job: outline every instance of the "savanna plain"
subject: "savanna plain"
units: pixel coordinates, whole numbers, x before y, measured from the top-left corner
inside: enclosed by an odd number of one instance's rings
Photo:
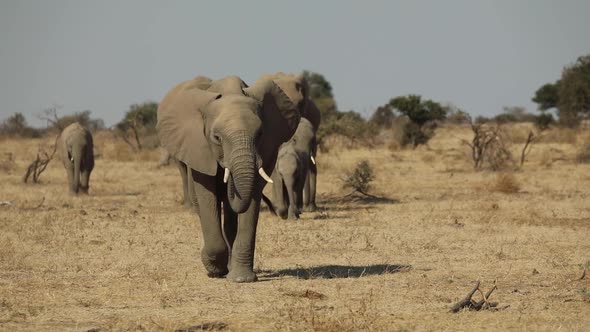
[[[22,184],[22,176],[41,145],[50,146],[54,139],[3,139],[0,143],[0,202],[0,331],[187,331],[210,330],[239,331],[414,331],[516,330],[521,331],[587,331],[590,324],[590,276],[581,277],[590,259],[590,164],[576,161],[576,155],[589,138],[587,132],[552,129],[534,143],[522,167],[512,167],[508,173],[473,169],[467,142],[471,139],[470,126],[443,125],[426,147],[398,149],[382,144],[368,148],[338,139],[318,155],[318,212],[303,213],[298,221],[282,221],[263,208],[258,227],[255,268],[261,281],[249,285],[208,278],[198,256],[202,243],[199,219],[181,205],[182,193],[178,171],[174,166],[158,166],[159,151],[134,152],[106,131],[95,134],[96,165],[90,181],[90,195],[70,196],[65,171],[57,159],[50,163],[39,184]],[[368,160],[375,173],[370,196],[348,195],[349,189],[342,189],[342,178],[361,160]],[[450,307],[468,293],[478,279],[484,292],[496,285],[488,301],[498,303],[494,310],[449,312]],[[510,150],[518,158],[528,129],[513,127]]]

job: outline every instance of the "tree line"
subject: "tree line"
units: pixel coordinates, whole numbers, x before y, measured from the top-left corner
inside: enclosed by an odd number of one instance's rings
[[[501,113],[491,118],[480,116],[472,119],[467,112],[452,105],[448,105],[414,94],[393,97],[383,105],[378,107],[367,120],[357,112],[339,110],[330,82],[320,73],[306,71],[302,72],[310,86],[310,96],[321,112],[322,124],[318,132],[318,139],[320,143],[329,136],[340,135],[353,141],[364,142],[370,141],[380,131],[394,129],[399,144],[415,146],[426,143],[433,135],[436,127],[443,122],[475,124],[489,122],[501,123],[514,122],[533,122],[542,130],[551,125],[575,127],[590,116],[590,55],[580,56],[574,63],[564,67],[560,78],[554,82],[544,84],[535,91],[532,99],[538,106],[538,114],[528,113],[525,108],[517,106],[505,107]],[[158,103],[149,101],[132,105],[124,112],[123,117],[111,130],[135,150],[158,147],[156,128]],[[75,120],[92,131],[106,130],[103,120],[91,117],[91,111],[87,110],[59,117],[55,107],[43,111],[39,118],[47,121],[47,128],[34,128],[28,125],[23,113],[15,113],[0,123],[0,135],[7,136],[40,137],[50,132],[60,131]],[[552,111],[557,115],[557,119],[553,117]]]

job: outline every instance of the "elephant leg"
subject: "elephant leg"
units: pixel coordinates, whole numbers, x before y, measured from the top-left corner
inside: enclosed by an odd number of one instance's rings
[[[91,170],[87,169],[85,169],[81,171],[80,178],[80,192],[86,194],[88,194],[89,186],[89,180],[91,172]]]
[[[223,230],[226,242],[229,250],[230,260],[231,262],[232,250],[235,241],[238,229],[238,214],[234,212],[231,208],[227,199],[227,195],[224,195],[223,208],[224,217],[223,224]],[[231,270],[231,264],[229,264],[227,269]]]
[[[301,215],[303,204],[303,192],[304,192],[306,172],[301,172],[296,180],[295,185],[295,195],[297,211],[297,216]]]
[[[185,206],[192,207],[195,213],[199,216],[200,216],[199,202],[196,195],[195,190],[195,185],[191,175],[192,171],[190,168],[187,168],[187,172],[185,175],[187,179],[187,185],[185,202]]]
[[[288,197],[288,219],[293,220],[298,219],[297,210],[297,196],[295,188],[295,179],[293,175],[283,177]]]
[[[187,177],[188,172],[187,165],[180,161],[176,160],[176,164],[179,170],[179,172],[181,176],[183,192],[183,205],[187,208],[191,206],[191,202],[190,197],[188,191],[188,175]]]
[[[227,274],[228,256],[228,251],[226,243],[222,233],[220,209],[220,202],[216,196],[217,190],[216,181],[215,177],[208,176],[191,170],[191,179],[194,189],[194,194],[198,203],[200,220],[204,244],[201,253],[201,258],[209,277],[221,277]]]
[[[74,170],[72,166],[70,165],[66,165],[66,170],[68,178],[68,186],[70,193],[75,193],[74,182]]]
[[[310,163],[309,168],[308,174],[309,182],[309,201],[305,204],[304,211],[309,212],[315,212],[318,208],[316,204],[316,196],[317,174],[317,165]]]
[[[283,219],[287,219],[287,206],[285,203],[285,192],[283,186],[284,186],[282,177],[277,175],[273,174],[273,204],[276,212],[278,216],[279,216]],[[277,173],[279,172],[274,172]]]
[[[309,170],[305,175],[303,191],[302,196],[302,201],[304,209],[305,209],[309,206],[310,198],[310,174]]]
[[[231,258],[231,269],[227,276],[228,279],[234,282],[253,282],[257,280],[257,276],[253,271],[254,258],[256,234],[256,230],[258,221],[261,197],[262,197],[262,187],[259,183],[253,192],[251,202],[246,212],[239,215],[239,219],[237,225],[237,233],[235,241],[233,244]]]

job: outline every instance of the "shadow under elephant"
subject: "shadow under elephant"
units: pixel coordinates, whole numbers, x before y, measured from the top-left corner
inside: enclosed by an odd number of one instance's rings
[[[367,276],[389,274],[407,272],[412,269],[412,265],[398,264],[377,264],[373,265],[362,265],[358,266],[348,265],[324,265],[309,267],[301,267],[276,270],[261,270],[259,276],[264,279],[268,279],[279,278],[285,276],[291,276],[300,279],[308,279],[323,278],[327,279],[338,278],[359,278]]]

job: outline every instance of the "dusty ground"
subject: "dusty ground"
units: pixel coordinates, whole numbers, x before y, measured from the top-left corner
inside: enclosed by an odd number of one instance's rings
[[[40,140],[1,140],[0,157],[6,159],[5,153],[14,153],[15,165],[4,162],[0,175],[0,201],[11,201],[11,205],[0,205],[0,330],[100,331],[119,330],[175,330],[203,324],[228,331],[305,330],[331,331],[358,330],[471,330],[584,331],[590,326],[590,275],[579,281],[583,266],[590,260],[590,164],[577,164],[572,159],[579,144],[575,138],[536,144],[523,168],[514,173],[521,189],[512,195],[494,191],[496,173],[472,170],[459,137],[470,137],[467,129],[448,128],[440,130],[428,149],[393,151],[381,147],[372,150],[334,149],[320,156],[319,213],[305,213],[298,222],[277,220],[265,210],[260,217],[255,266],[262,281],[251,284],[232,284],[223,279],[208,279],[198,258],[201,242],[198,219],[181,207],[179,178],[175,167],[156,168],[158,153],[129,154],[124,146],[103,135],[97,139],[98,158],[88,197],[72,197],[67,194],[65,170],[58,162],[52,162],[38,185],[23,185],[20,179]],[[377,174],[372,193],[389,199],[344,201],[340,177],[362,158],[369,159]],[[450,313],[448,308],[470,290],[477,279],[486,290],[496,281],[498,288],[490,297],[504,310]]]

